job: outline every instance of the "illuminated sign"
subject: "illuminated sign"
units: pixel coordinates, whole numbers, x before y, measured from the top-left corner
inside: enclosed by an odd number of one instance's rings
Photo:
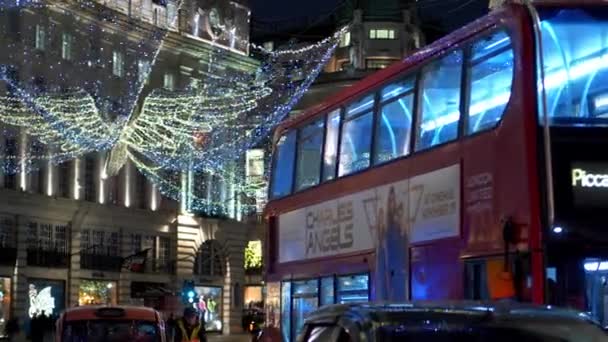
[[[590,173],[585,170],[581,168],[573,168],[572,171],[572,185],[575,187],[579,186],[584,187],[608,187],[608,174],[598,174]]]
[[[608,208],[608,163],[604,162],[575,162],[571,164],[570,175],[570,183],[573,202],[576,207],[583,208]]]

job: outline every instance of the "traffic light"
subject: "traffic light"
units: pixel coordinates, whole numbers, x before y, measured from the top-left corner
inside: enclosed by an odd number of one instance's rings
[[[193,281],[189,281],[187,279],[184,283],[182,293],[182,298],[184,302],[184,304],[191,304],[198,303],[199,299],[195,290],[195,286]]]

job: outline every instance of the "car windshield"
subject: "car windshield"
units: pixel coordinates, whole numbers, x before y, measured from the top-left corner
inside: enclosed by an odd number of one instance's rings
[[[599,327],[587,322],[568,319],[537,320],[532,317],[525,320],[519,319],[493,322],[489,323],[453,324],[446,322],[435,322],[429,321],[425,324],[419,325],[388,324],[379,327],[376,331],[376,341],[390,342],[395,341],[405,342],[410,341],[439,342],[570,342],[599,342],[608,341],[608,335]]]
[[[153,322],[126,320],[86,320],[84,321],[74,321],[66,323],[63,333],[63,341],[68,342],[161,342],[160,333],[155,323]]]

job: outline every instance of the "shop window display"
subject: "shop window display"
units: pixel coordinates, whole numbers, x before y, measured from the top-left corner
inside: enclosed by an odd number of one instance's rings
[[[29,294],[28,318],[34,318],[40,316],[53,317],[57,316],[64,308],[64,301],[65,290],[63,281],[36,279],[30,279],[28,296]]]
[[[112,281],[83,280],[82,280],[81,279],[79,290],[79,305],[105,305],[109,304],[113,305],[117,305],[117,294],[116,290],[117,286],[116,282]]]
[[[194,288],[199,298],[199,302],[193,304],[200,314],[205,323],[205,327],[207,331],[222,331],[222,317],[221,313],[222,293],[222,287],[204,286],[198,286]]]
[[[7,277],[0,277],[0,337],[5,337],[6,324],[11,319],[11,313],[10,309],[11,305],[11,279]]]

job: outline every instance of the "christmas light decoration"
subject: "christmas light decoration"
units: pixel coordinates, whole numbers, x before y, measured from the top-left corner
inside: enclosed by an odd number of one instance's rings
[[[48,162],[56,164],[97,151],[110,151],[101,178],[115,176],[129,159],[166,196],[188,202],[188,210],[217,214],[225,213],[228,203],[242,202],[237,196],[254,194],[264,182],[247,185],[238,164],[242,163],[246,151],[260,142],[289,112],[310,86],[332,54],[344,29],[319,43],[304,47],[269,52],[258,46],[252,47],[264,61],[255,73],[224,69],[221,62],[230,55],[226,50],[212,45],[200,58],[206,61],[208,69],[203,73],[202,86],[175,91],[156,89],[144,92],[146,80],[151,73],[169,30],[131,21],[122,13],[111,11],[93,1],[74,4],[57,1],[15,3],[0,9],[29,22],[18,34],[36,35],[36,41],[42,39],[40,21],[32,20],[31,15],[52,15],[81,18],[76,13],[89,13],[101,16],[101,20],[79,23],[92,35],[113,37],[112,60],[100,58],[92,48],[82,59],[67,61],[61,58],[44,66],[45,74],[50,74],[51,84],[41,86],[35,77],[23,80],[15,76],[15,64],[30,66],[40,65],[39,56],[44,46],[26,47],[20,42],[11,43],[0,56],[0,83],[4,83],[7,91],[0,98],[0,120],[4,125],[4,136],[17,138],[25,134],[33,142],[21,153],[5,154],[4,173],[13,173],[33,170]],[[201,186],[200,174],[226,185],[219,191],[197,191]],[[147,39],[120,38],[121,25],[130,25],[133,37],[151,37]],[[126,51],[135,53],[130,63],[125,62]],[[184,200],[184,179],[191,183]],[[58,27],[52,19],[48,25],[51,30]],[[174,23],[175,15],[168,22]]]

